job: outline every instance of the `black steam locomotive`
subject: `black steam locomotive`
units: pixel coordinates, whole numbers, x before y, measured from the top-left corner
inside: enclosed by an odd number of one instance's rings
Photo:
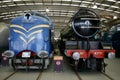
[[[72,64],[74,66],[75,70],[83,70],[87,69],[101,71],[105,71],[105,61],[104,63],[105,53],[108,52],[110,53],[108,55],[111,59],[114,55],[115,50],[104,50],[100,39],[100,35],[98,33],[101,27],[100,26],[100,20],[96,13],[91,10],[87,9],[80,9],[74,16],[72,19],[71,24],[72,22],[72,26],[64,29],[61,32],[60,36],[61,40],[60,41],[59,46],[61,53],[64,53],[71,65]]]

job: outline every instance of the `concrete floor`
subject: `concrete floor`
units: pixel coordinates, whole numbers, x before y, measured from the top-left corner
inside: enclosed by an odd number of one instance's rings
[[[108,74],[116,80],[120,80],[120,59],[106,59],[105,62],[108,63],[107,69],[106,70],[107,75]]]
[[[70,65],[67,65],[67,62],[64,62],[64,71],[62,72],[54,72],[53,69],[53,65],[54,64],[50,65],[49,69],[45,70],[42,74],[42,75],[41,79],[38,80],[78,80],[77,76],[75,74],[72,69],[68,66]],[[112,60],[106,59],[105,58],[105,62],[109,64],[108,65],[106,69],[106,73],[116,80],[120,80],[120,59],[116,59],[118,58],[114,59],[110,59]],[[24,71],[20,71],[14,75],[7,80],[36,80],[37,77],[39,73],[39,71],[32,71],[28,72]],[[83,80],[110,80],[108,79],[104,76],[98,72],[79,72],[79,74]],[[4,66],[0,67],[0,80],[2,80],[11,73],[13,72],[12,68],[10,67],[4,67],[6,66],[2,67]]]

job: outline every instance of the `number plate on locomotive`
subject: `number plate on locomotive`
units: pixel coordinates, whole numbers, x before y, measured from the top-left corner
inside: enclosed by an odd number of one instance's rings
[[[29,58],[31,54],[31,52],[22,52],[22,58]]]

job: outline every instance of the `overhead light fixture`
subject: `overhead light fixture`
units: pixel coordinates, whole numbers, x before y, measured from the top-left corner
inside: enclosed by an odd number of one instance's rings
[[[97,8],[97,5],[93,5],[92,8],[95,9]]]
[[[100,4],[103,6],[109,6],[111,5],[105,4]]]
[[[106,0],[112,2],[116,2],[116,0]]]
[[[113,8],[120,8],[117,6],[110,6]]]
[[[120,3],[120,1],[116,2],[119,3]]]
[[[15,1],[22,1],[20,0],[12,0]]]
[[[46,12],[49,12],[48,6],[46,9]]]
[[[112,11],[114,10],[108,9],[104,9],[107,11]]]
[[[120,13],[119,11],[113,11],[116,13]]]
[[[104,10],[104,8],[98,8],[96,9],[103,10]]]
[[[114,16],[113,19],[117,19],[117,16]]]
[[[82,1],[82,3],[88,3],[86,4],[92,3],[87,1]]]

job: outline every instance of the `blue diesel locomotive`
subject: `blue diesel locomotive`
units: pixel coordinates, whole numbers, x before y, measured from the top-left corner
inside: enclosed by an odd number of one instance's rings
[[[53,24],[49,18],[48,16],[38,13],[33,12],[31,13],[26,13],[25,15],[14,18],[11,22],[10,28],[9,41],[9,50],[5,51],[4,54],[8,57],[10,58],[13,69],[25,68],[26,69],[32,68],[43,69],[47,69],[47,68],[49,64],[51,56],[52,58],[53,52],[53,48],[52,44],[53,40],[53,33],[54,31]]]

